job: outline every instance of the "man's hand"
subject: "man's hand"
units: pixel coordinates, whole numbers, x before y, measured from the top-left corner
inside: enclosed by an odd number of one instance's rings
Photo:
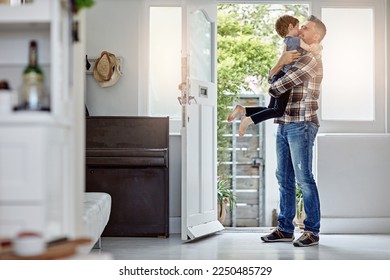
[[[315,57],[319,56],[319,54],[320,56],[323,48],[321,44],[312,44],[311,47],[311,51]]]

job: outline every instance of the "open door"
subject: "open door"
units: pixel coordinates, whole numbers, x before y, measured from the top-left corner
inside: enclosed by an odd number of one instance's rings
[[[217,219],[217,171],[216,164],[217,160],[216,145],[217,130],[216,53],[216,25],[217,7],[215,3],[205,0],[194,0],[190,1],[183,1],[183,38],[181,95],[179,99],[182,107],[182,126],[181,130],[182,140],[182,240],[190,240],[217,232],[224,228]]]

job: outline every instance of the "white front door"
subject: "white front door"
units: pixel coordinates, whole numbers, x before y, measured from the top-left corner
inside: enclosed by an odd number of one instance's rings
[[[183,10],[182,92],[181,98],[182,110],[182,126],[181,130],[182,140],[182,240],[190,240],[214,233],[224,228],[217,220],[217,202],[216,185],[217,181],[216,134],[217,126],[216,57],[216,24],[217,8],[215,2],[204,0],[184,1]]]

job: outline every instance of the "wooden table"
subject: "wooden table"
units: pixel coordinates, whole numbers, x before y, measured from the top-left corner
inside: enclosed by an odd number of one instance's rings
[[[0,250],[0,260],[47,260],[62,259],[71,257],[76,254],[76,248],[81,245],[87,244],[91,242],[91,239],[81,238],[79,239],[69,240],[65,240],[60,242],[56,242],[52,244],[48,244],[46,252],[40,255],[26,257],[24,256],[19,256],[14,253],[12,249],[12,242],[2,242],[2,246]]]

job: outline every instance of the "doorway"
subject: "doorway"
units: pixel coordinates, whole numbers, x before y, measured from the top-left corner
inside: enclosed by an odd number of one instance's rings
[[[218,130],[218,175],[220,179],[228,181],[236,198],[236,204],[224,222],[224,226],[241,227],[261,227],[273,225],[278,198],[277,193],[277,184],[274,178],[275,162],[272,151],[272,144],[269,148],[265,142],[270,142],[275,126],[271,120],[250,126],[242,138],[238,137],[239,119],[229,123],[225,120],[237,103],[248,106],[267,106],[269,101],[267,76],[270,68],[274,65],[282,50],[282,40],[274,30],[274,25],[277,18],[286,13],[296,17],[302,22],[308,17],[310,8],[308,4],[272,4],[264,3],[242,4],[231,4],[219,3],[218,8]],[[266,145],[269,152],[266,152]]]

